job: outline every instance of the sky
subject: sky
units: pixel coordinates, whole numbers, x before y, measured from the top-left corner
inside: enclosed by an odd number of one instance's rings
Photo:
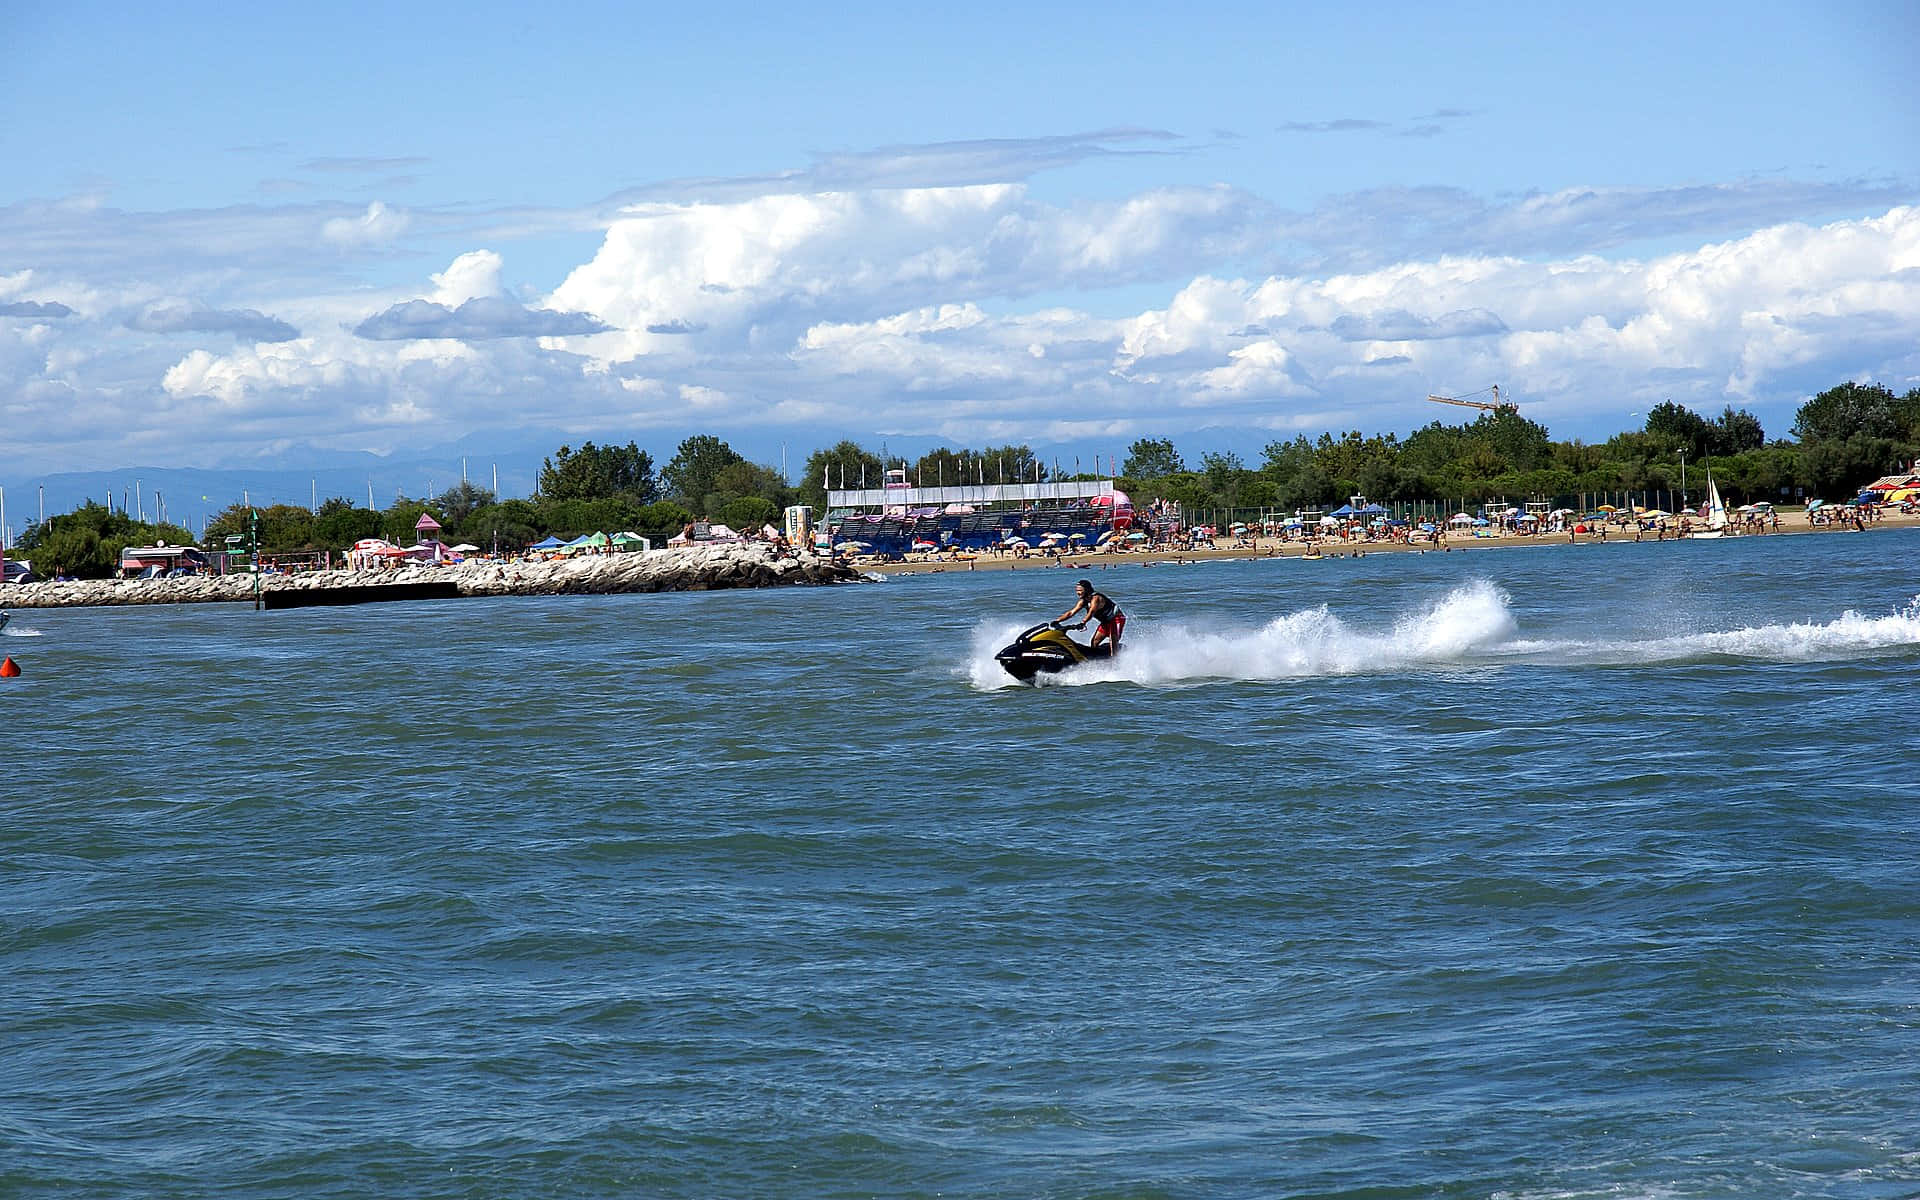
[[[1920,84],[1906,59],[1920,40],[1920,5],[1875,2],[1562,5],[868,5],[108,5],[14,0],[0,9],[0,479],[154,466],[322,465],[354,456],[543,455],[563,440],[636,440],[663,462],[682,437],[711,432],[767,463],[848,437],[893,451],[1025,441],[1056,454],[1123,457],[1133,439],[1168,436],[1186,453],[1227,448],[1256,466],[1266,441],[1325,430],[1400,431],[1464,414],[1424,399],[1500,388],[1556,436],[1604,440],[1668,398],[1709,414],[1741,406],[1783,436],[1801,400],[1847,378],[1920,387]]]

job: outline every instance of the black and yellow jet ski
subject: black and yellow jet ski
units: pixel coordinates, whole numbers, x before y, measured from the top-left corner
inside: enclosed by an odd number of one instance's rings
[[[1011,677],[1021,682],[1031,682],[1037,675],[1058,673],[1090,662],[1111,658],[1111,645],[1106,643],[1096,647],[1078,642],[1069,637],[1059,623],[1049,621],[1027,629],[996,654],[996,659]]]

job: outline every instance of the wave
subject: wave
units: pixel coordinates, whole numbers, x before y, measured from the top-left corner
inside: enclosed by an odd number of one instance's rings
[[[1869,617],[1848,609],[1830,622],[1783,623],[1644,639],[1517,640],[1504,649],[1509,655],[1526,659],[1575,665],[1642,665],[1723,658],[1781,662],[1812,662],[1842,659],[1880,651],[1920,647],[1920,595],[1904,607],[1886,616]]]
[[[1036,681],[1053,686],[1114,682],[1161,685],[1220,680],[1280,680],[1466,666],[1536,663],[1544,665],[1639,665],[1719,658],[1812,662],[1898,648],[1920,648],[1920,597],[1892,615],[1870,618],[1849,610],[1830,622],[1778,624],[1655,638],[1522,638],[1509,595],[1490,582],[1473,581],[1391,619],[1385,629],[1359,629],[1323,604],[1276,617],[1260,627],[1236,630],[1161,621],[1129,633],[1123,656]],[[983,622],[974,629],[965,674],[976,687],[989,690],[1013,684],[992,657],[1022,626]]]

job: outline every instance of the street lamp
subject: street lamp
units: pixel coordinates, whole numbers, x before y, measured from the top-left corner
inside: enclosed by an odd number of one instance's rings
[[[1679,456],[1682,475],[1682,509],[1689,508],[1686,480],[1686,454],[1684,449],[1679,451]]]

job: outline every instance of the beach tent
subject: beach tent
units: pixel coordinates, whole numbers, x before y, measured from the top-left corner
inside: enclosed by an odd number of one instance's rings
[[[1385,515],[1387,511],[1384,507],[1376,503],[1369,503],[1363,507],[1355,510],[1355,515],[1367,516],[1376,515]]]
[[[462,543],[450,547],[451,552],[462,554],[475,552],[479,550],[479,546],[469,543]]]
[[[622,531],[611,536],[610,543],[615,547],[625,551],[636,549],[643,551],[651,549],[650,540],[640,535],[627,531]]]
[[[551,535],[541,541],[530,545],[527,549],[536,551],[557,549],[566,544],[558,538]]]
[[[1339,508],[1331,511],[1327,516],[1336,517],[1347,517],[1355,515],[1356,511],[1350,504],[1345,504]]]

